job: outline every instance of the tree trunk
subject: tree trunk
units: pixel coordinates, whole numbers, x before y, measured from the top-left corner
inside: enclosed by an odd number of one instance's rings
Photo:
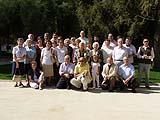
[[[154,61],[154,68],[158,70],[160,70],[160,23],[158,23],[156,27],[156,31],[154,37],[155,38],[154,45],[155,58]]]

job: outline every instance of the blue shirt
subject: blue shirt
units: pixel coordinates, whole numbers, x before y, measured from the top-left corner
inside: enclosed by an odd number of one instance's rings
[[[74,72],[74,64],[73,63],[65,64],[65,62],[63,62],[60,66],[59,70],[59,74],[62,75],[62,73],[66,73],[73,74]]]
[[[134,66],[132,64],[128,64],[127,66],[124,64],[123,64],[119,67],[118,72],[118,73],[123,79],[127,79],[129,77],[133,77],[135,72],[134,70]]]

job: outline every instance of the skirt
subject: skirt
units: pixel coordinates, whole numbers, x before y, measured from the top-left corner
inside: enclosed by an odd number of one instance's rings
[[[42,64],[42,69],[44,73],[44,77],[49,77],[54,76],[53,67],[53,65],[50,65]]]

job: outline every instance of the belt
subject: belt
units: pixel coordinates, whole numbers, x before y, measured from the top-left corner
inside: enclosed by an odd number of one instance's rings
[[[122,60],[114,60],[117,61],[124,61]]]

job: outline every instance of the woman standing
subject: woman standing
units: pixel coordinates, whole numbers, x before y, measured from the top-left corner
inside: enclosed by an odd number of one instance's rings
[[[79,44],[79,48],[77,49],[76,50],[74,54],[73,64],[74,62],[75,64],[78,63],[78,59],[81,57],[84,57],[87,61],[91,60],[89,59],[90,55],[89,50],[86,49],[86,44],[84,42],[80,42]]]
[[[24,64],[25,62],[25,69],[26,79],[28,83],[27,84],[28,88],[30,86],[29,83],[28,74],[28,70],[31,69],[31,62],[34,61],[35,61],[36,57],[36,50],[35,46],[32,46],[32,40],[31,39],[27,39],[26,42],[26,48],[25,46],[26,52],[26,58]]]
[[[53,51],[52,47],[51,49],[52,45],[51,41],[47,41],[46,43],[46,47],[42,49],[41,55],[41,59],[42,69],[44,73],[44,77],[49,79],[47,80],[49,81],[45,81],[47,82],[46,85],[48,83],[49,86],[51,86],[51,81],[53,74],[54,76],[53,71],[53,61],[54,57],[53,55]]]

